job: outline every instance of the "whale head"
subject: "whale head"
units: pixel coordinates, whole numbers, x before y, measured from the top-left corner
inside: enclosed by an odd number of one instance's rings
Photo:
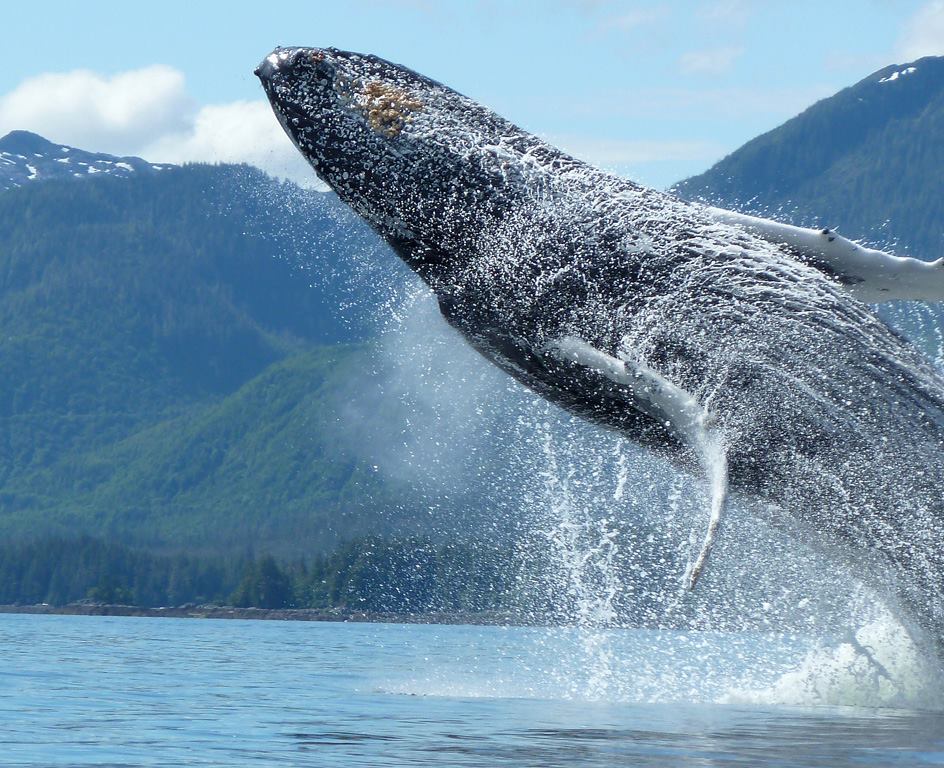
[[[501,218],[527,185],[519,183],[523,174],[533,174],[544,158],[562,154],[458,92],[402,66],[374,56],[324,48],[276,48],[256,70],[279,122],[321,179],[395,247],[402,257],[425,278],[430,267],[462,251],[464,236],[487,218]]]

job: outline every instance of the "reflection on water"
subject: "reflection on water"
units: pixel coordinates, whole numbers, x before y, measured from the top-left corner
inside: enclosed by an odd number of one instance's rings
[[[224,766],[259,765],[338,766],[612,766],[845,766],[944,763],[944,714],[912,710],[716,703],[734,683],[773,691],[784,670],[801,663],[810,650],[800,638],[740,634],[606,631],[596,641],[607,652],[607,686],[595,689],[599,675],[577,651],[588,646],[580,631],[519,628],[338,624],[0,615],[0,645],[5,651],[0,674],[0,765],[35,766],[98,765]]]

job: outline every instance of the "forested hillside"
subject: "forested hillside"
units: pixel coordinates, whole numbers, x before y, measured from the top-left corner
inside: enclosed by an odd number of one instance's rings
[[[750,141],[704,173],[679,183],[674,190],[683,197],[810,226],[830,226],[853,238],[864,238],[884,246],[893,246],[918,258],[935,259],[944,253],[944,57],[926,57],[910,64],[889,66],[813,106],[781,126]]]
[[[63,605],[77,600],[152,607],[211,602],[241,607],[333,609],[382,612],[481,611],[508,608],[520,601],[513,569],[508,569],[509,551],[480,543],[436,544],[425,538],[391,539],[369,537],[348,542],[330,554],[286,562],[241,551],[224,556],[162,555],[88,537],[65,539],[49,538],[33,543],[0,544],[0,604],[22,603]]]
[[[343,435],[341,415],[352,370],[369,358],[370,316],[345,308],[383,298],[369,282],[346,283],[330,273],[352,269],[361,249],[377,248],[374,237],[330,196],[280,184],[245,166],[189,166],[146,176],[46,182],[0,193],[0,453],[0,532],[8,542],[54,535],[106,535],[113,541],[173,552],[232,552],[253,544],[260,552],[289,556],[322,552],[353,536],[414,529],[410,511],[423,503],[407,487],[383,481]]]

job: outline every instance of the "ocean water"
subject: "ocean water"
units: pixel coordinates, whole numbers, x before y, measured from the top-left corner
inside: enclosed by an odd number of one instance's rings
[[[927,708],[878,706],[881,674],[843,663],[841,649],[815,649],[803,638],[778,635],[378,624],[311,623],[64,616],[0,615],[0,765],[7,766],[684,766],[875,766],[944,764],[944,714]],[[858,706],[821,703],[845,698]]]

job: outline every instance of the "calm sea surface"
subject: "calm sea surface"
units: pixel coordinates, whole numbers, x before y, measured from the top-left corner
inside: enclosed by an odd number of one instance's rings
[[[790,668],[808,652],[797,639],[633,631],[588,632],[522,628],[0,615],[0,766],[576,766],[853,766],[944,765],[944,715],[910,709],[783,705],[764,700],[773,689],[783,696]]]

